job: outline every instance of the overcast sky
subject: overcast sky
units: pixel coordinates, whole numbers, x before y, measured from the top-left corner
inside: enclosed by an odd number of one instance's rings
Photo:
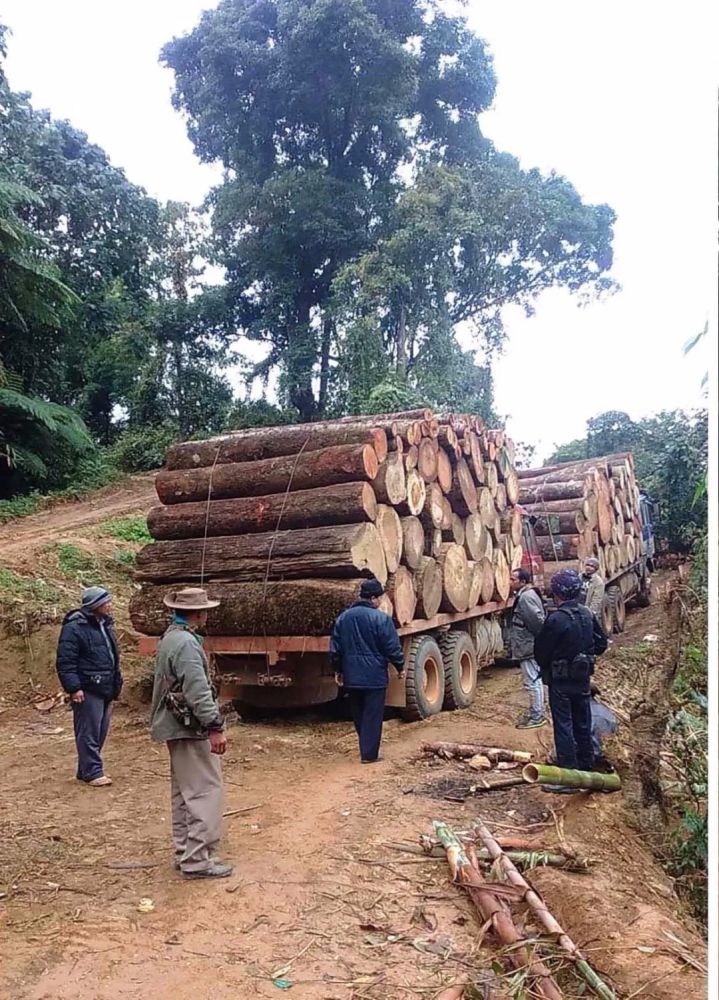
[[[623,289],[607,301],[582,308],[563,290],[544,293],[532,318],[515,309],[507,310],[508,345],[495,367],[497,407],[515,438],[537,445],[542,458],[554,444],[582,435],[587,418],[607,409],[623,409],[635,418],[663,409],[701,405],[699,385],[709,350],[684,358],[681,346],[711,318],[716,295],[715,209],[717,72],[716,50],[717,24],[709,3],[687,0],[682,4],[612,0],[597,5],[570,1],[468,0],[469,21],[493,51],[499,83],[494,107],[482,118],[484,131],[501,148],[517,155],[523,164],[566,174],[587,201],[609,203],[617,213],[614,275]],[[0,19],[11,27],[7,73],[13,88],[32,91],[34,103],[86,131],[132,179],[158,198],[199,202],[219,172],[196,161],[180,117],[170,106],[172,75],[158,65],[158,51],[168,39],[191,28],[211,0],[0,0]]]

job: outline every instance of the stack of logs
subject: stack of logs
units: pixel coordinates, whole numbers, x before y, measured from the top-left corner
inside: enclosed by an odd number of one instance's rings
[[[638,486],[635,478],[633,457],[629,452],[574,462],[570,462],[517,472],[520,482],[520,502],[524,511],[537,519],[534,528],[539,548],[548,572],[576,566],[577,562],[594,555],[599,561],[601,574],[607,579],[636,561],[643,552]]]
[[[522,518],[518,509],[519,481],[513,464],[514,446],[501,430],[488,430],[475,416],[436,416],[429,408],[415,411],[240,431],[209,440],[172,445],[155,483],[162,505],[151,509],[147,524],[155,541],[137,554],[137,578],[144,584],[130,605],[133,624],[141,633],[160,634],[166,626],[167,613],[161,601],[170,589],[203,583],[223,604],[210,615],[208,633],[230,635],[326,635],[336,615],[354,600],[362,577],[374,576],[386,586],[385,610],[401,625],[508,599],[511,572],[522,560]]]

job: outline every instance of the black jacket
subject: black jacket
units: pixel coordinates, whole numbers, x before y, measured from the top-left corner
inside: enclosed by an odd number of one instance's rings
[[[549,615],[541,631],[535,640],[535,658],[541,669],[543,681],[549,683],[551,663],[560,660],[570,661],[580,654],[599,656],[607,649],[608,640],[596,616],[575,599],[564,603]]]
[[[385,688],[388,683],[388,661],[401,670],[404,665],[404,658],[399,636],[392,620],[388,615],[374,607],[369,601],[360,600],[338,616],[333,629],[330,646],[330,657],[334,669],[342,674],[344,686],[348,688]]]
[[[112,617],[104,616],[103,623],[108,641],[104,637],[98,616],[82,610],[69,612],[64,619],[58,643],[56,669],[63,688],[69,695],[80,690],[96,694],[108,700],[116,700],[119,696],[123,682],[120,667],[120,657]]]

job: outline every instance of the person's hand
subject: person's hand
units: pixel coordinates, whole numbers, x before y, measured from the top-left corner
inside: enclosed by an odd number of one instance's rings
[[[71,702],[76,703],[83,703],[85,699],[84,693],[81,689],[71,694],[70,698]]]
[[[210,747],[213,754],[224,755],[227,748],[227,739],[224,731],[212,730],[209,734]]]
[[[343,676],[340,672],[335,672],[334,676],[336,684],[339,687],[343,686]]]

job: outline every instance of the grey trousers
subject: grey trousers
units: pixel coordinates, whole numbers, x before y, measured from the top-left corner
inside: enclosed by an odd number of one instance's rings
[[[88,782],[104,774],[101,754],[110,726],[113,702],[95,694],[85,692],[84,701],[80,703],[72,702],[75,739],[78,758],[76,777],[81,781]]]
[[[540,667],[534,658],[527,658],[520,661],[521,673],[524,688],[529,696],[529,711],[532,718],[538,719],[545,717],[544,696],[544,690],[541,675]]]
[[[170,753],[172,833],[175,861],[183,871],[199,871],[207,868],[216,852],[220,840],[223,803],[222,773],[219,757],[211,753],[209,739],[179,739],[168,741],[167,746]]]

